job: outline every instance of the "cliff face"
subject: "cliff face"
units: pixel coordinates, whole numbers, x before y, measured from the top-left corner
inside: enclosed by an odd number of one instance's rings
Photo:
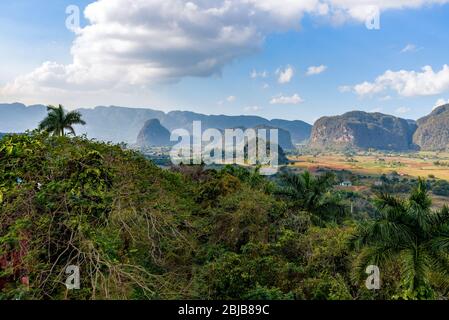
[[[418,128],[414,135],[413,142],[420,146],[422,150],[430,151],[449,150],[449,104],[447,104],[437,108],[429,115],[418,120]]]
[[[136,144],[140,147],[160,147],[169,146],[173,143],[170,140],[170,132],[166,128],[162,126],[159,120],[155,119],[151,119],[146,122],[144,126],[141,130],[138,136]]]
[[[318,149],[329,149],[340,150],[348,148],[367,149],[372,148],[380,150],[395,150],[400,151],[404,150],[417,149],[413,142],[413,135],[417,127],[415,122],[379,113],[369,113],[358,111],[353,111],[340,116],[330,117],[324,117],[318,120],[313,127],[309,146]]]
[[[291,134],[291,140],[294,144],[298,144],[302,143],[310,138],[312,127],[311,125],[303,121],[297,120],[293,121],[289,121],[277,119],[270,120],[270,125],[286,130]]]
[[[253,128],[256,130],[263,129],[267,130],[267,136],[269,137],[271,128],[272,129],[277,129],[278,131],[278,143],[281,148],[285,150],[291,150],[295,148],[292,142],[292,140],[290,132],[286,130],[279,128],[270,126],[266,126],[262,125],[261,126],[257,126]]]

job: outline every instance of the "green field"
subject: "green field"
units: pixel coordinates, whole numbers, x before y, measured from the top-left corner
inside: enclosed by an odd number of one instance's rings
[[[306,155],[290,157],[289,159],[294,162],[294,166],[315,171],[318,169],[326,168],[334,170],[348,170],[354,173],[369,175],[376,175],[389,174],[396,171],[400,176],[419,177],[425,178],[432,177],[440,179],[449,180],[449,167],[444,164],[449,163],[449,154],[445,153],[435,153],[427,152],[396,154],[370,153],[366,152],[349,156],[344,154],[334,153],[329,153],[318,155]],[[436,165],[437,160],[444,165]]]

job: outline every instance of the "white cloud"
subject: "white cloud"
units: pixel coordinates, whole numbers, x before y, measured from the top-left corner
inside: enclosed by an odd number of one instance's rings
[[[284,104],[295,105],[301,103],[305,101],[297,94],[295,94],[291,96],[278,95],[280,96],[273,97],[271,101],[270,100],[270,104]]]
[[[255,70],[253,70],[250,75],[250,76],[252,79],[263,78],[267,78],[268,76],[268,72],[266,71],[261,71],[259,72]]]
[[[317,75],[322,73],[327,70],[327,66],[323,65],[319,65],[321,66],[310,66],[307,71],[306,75],[308,76]]]
[[[442,98],[441,98],[437,100],[433,108],[433,110],[443,105],[449,104],[449,99],[446,100]]]
[[[149,86],[156,82],[166,82],[177,81],[185,77],[206,77],[220,74],[223,67],[238,58],[254,53],[261,49],[267,36],[272,33],[298,29],[302,18],[306,15],[330,21],[340,21],[353,20],[363,23],[373,6],[377,5],[381,11],[393,9],[416,8],[426,5],[447,3],[449,0],[266,0],[97,0],[87,6],[84,12],[88,26],[76,31],[71,51],[73,59],[71,63],[46,62],[34,70],[11,81],[0,90],[0,97],[22,96],[50,97],[56,93],[62,96],[68,92],[102,92],[108,97],[108,92],[129,91],[130,86],[133,90],[142,92],[147,91]],[[280,78],[281,83],[288,83],[293,75],[292,70],[286,70]]]
[[[412,110],[410,108],[406,107],[400,107],[396,109],[395,112],[396,114],[403,115],[408,113]]]
[[[417,50],[417,49],[416,45],[412,44],[407,44],[401,51],[401,53],[413,52]]]
[[[362,83],[357,85],[353,88],[356,94],[362,96],[374,94],[380,92],[385,89],[383,87],[376,84],[367,82],[366,81]]]
[[[445,64],[440,71],[434,71],[431,66],[426,66],[422,68],[421,72],[401,70],[396,72],[389,70],[382,75],[376,78],[374,82],[364,82],[353,87],[355,93],[361,96],[371,95],[389,90],[393,90],[398,94],[407,97],[437,95],[449,91],[449,66]]]
[[[289,66],[288,66],[284,69],[279,68],[276,72],[276,73],[278,76],[278,82],[281,84],[285,84],[290,82],[294,76],[294,72],[295,74],[293,67]]]
[[[236,101],[236,97],[234,96],[230,96],[226,98],[227,102],[231,103]]]

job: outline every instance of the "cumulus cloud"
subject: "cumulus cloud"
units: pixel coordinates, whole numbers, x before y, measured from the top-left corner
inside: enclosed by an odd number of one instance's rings
[[[275,105],[276,104],[282,104],[295,105],[301,103],[305,101],[298,95],[300,94],[295,94],[291,96],[278,95],[280,96],[273,97],[269,104],[271,104]]]
[[[442,98],[441,98],[437,100],[433,108],[433,110],[439,107],[444,105],[449,104],[449,99],[446,100]]]
[[[0,89],[0,95],[4,96],[18,94],[75,91],[117,90],[128,87],[144,89],[155,82],[166,82],[177,81],[185,77],[206,77],[220,74],[223,67],[237,58],[251,54],[261,49],[267,36],[272,33],[298,29],[303,15],[309,15],[316,19],[339,20],[343,21],[350,19],[363,22],[375,5],[382,11],[392,9],[415,8],[428,4],[449,2],[448,0],[284,0],[97,0],[86,7],[84,14],[88,25],[78,30],[71,49],[73,59],[71,63],[47,62],[29,73],[18,77]],[[282,83],[288,82],[293,75],[292,70],[285,70],[280,78]]]
[[[276,72],[276,73],[278,76],[278,82],[281,84],[285,84],[290,82],[293,78],[295,73],[293,67],[289,66],[288,65],[285,69],[279,68]]]
[[[382,75],[378,77],[372,82],[364,82],[353,87],[354,92],[361,96],[371,95],[390,90],[394,91],[401,96],[409,97],[418,96],[427,96],[440,94],[449,90],[449,65],[444,65],[441,70],[435,72],[431,66],[424,66],[421,71],[408,71],[404,70],[398,71],[394,71],[388,70]]]
[[[355,93],[361,96],[371,95],[380,92],[386,89],[380,85],[379,85],[375,83],[371,83],[366,81],[362,83],[355,86],[354,85],[353,91],[354,89]]]
[[[307,71],[306,74],[308,76],[317,75],[322,73],[326,71],[327,70],[327,66],[323,65],[319,65],[321,66],[310,66]]]

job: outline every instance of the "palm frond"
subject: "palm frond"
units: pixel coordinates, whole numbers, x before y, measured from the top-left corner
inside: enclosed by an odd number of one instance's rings
[[[82,120],[82,117],[80,113],[76,111],[74,111],[67,113],[65,116],[64,124],[68,126],[71,125],[77,124],[84,125],[86,124],[86,122]]]
[[[409,290],[414,291],[425,284],[426,274],[429,269],[430,265],[429,261],[430,261],[429,257],[425,250],[418,246],[416,246],[407,250],[404,250],[401,256],[402,270],[402,274],[403,282]]]
[[[395,257],[398,253],[398,249],[394,245],[392,246],[384,244],[385,245],[377,245],[364,248],[361,253],[356,260],[354,269],[356,274],[359,279],[366,277],[365,270],[367,266],[371,265],[375,265],[380,267],[384,266]]]
[[[47,106],[48,114],[46,118],[39,124],[39,130],[45,130],[49,132],[53,133],[53,135],[62,136],[64,135],[64,130],[68,130],[71,134],[75,135],[75,131],[72,125],[86,125],[85,121],[83,121],[80,113],[76,111],[66,113],[62,104],[57,107],[50,105]]]
[[[409,200],[411,204],[420,208],[425,211],[429,209],[430,209],[432,203],[431,199],[428,195],[427,185],[425,180],[419,177],[418,184],[412,191]]]

